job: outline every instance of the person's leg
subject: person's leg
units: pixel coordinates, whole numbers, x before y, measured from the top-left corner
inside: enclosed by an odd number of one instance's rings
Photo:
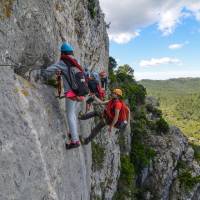
[[[104,88],[104,79],[102,77],[101,82],[101,87]]]
[[[101,119],[99,123],[91,130],[91,134],[86,138],[84,140],[84,144],[87,144],[93,140],[98,134],[105,125],[107,125],[106,121],[103,119]]]
[[[89,97],[86,101],[87,104],[91,104],[94,100],[94,97]]]
[[[71,133],[72,142],[79,141],[79,139],[77,129],[77,124],[76,109],[76,101],[73,101],[67,98],[66,97],[66,102],[65,100],[66,106],[66,112],[68,124],[70,133]]]
[[[107,86],[108,82],[107,78],[108,77],[104,78],[105,88],[105,90],[107,90]]]
[[[81,120],[86,120],[96,116],[99,116],[99,114],[97,111],[93,111],[88,113],[82,114],[77,118]]]

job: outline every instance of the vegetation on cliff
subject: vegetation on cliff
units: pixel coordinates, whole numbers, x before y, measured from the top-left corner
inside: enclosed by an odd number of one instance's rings
[[[114,70],[117,65],[116,61],[112,58],[110,58],[109,73],[109,77],[111,81],[110,88],[119,87],[123,89],[125,102],[127,101],[132,112],[131,121],[131,147],[131,151],[129,155],[122,155],[121,160],[121,172],[116,193],[113,199],[136,199],[141,197],[141,190],[137,183],[137,179],[143,168],[147,167],[150,163],[153,158],[156,154],[153,148],[144,142],[146,137],[148,137],[148,130],[152,131],[156,134],[167,134],[169,129],[167,122],[163,119],[161,111],[152,107],[150,109],[150,105],[145,105],[146,91],[144,87],[136,82],[134,78],[134,70],[128,65],[119,66],[117,70]],[[152,113],[157,119],[151,120],[147,118],[148,113]],[[124,143],[119,143],[122,145]]]

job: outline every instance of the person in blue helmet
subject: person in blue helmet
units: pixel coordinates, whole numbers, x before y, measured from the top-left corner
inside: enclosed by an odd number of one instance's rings
[[[73,47],[67,43],[65,41],[61,46],[60,50],[61,52],[60,60],[54,64],[53,64],[47,68],[41,70],[41,76],[46,77],[44,78],[49,78],[59,71],[61,72],[62,79],[63,81],[65,97],[66,113],[70,136],[71,137],[71,141],[70,143],[66,143],[66,149],[68,149],[75,148],[80,146],[80,143],[77,128],[77,127],[76,106],[78,101],[84,101],[83,97],[76,96],[72,89],[70,87],[68,81],[67,81],[65,76],[62,75],[68,73],[68,67],[70,67],[68,63],[69,63],[76,67],[83,73],[83,69],[78,63],[73,56]]]

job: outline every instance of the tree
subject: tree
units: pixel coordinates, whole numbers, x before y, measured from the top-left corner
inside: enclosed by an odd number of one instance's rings
[[[118,73],[119,74],[120,73],[128,75],[133,77],[134,73],[134,71],[128,64],[124,64],[126,65],[119,66],[117,74]]]
[[[110,55],[109,60],[109,71],[113,71],[117,66],[117,64],[116,60],[112,57]]]
[[[119,67],[116,71],[116,77],[119,82],[124,82],[128,83],[134,81],[134,71],[128,64],[124,64],[126,65],[120,66]]]

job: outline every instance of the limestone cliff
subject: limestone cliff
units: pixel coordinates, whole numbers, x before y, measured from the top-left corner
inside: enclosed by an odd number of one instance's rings
[[[92,169],[92,161],[91,146],[83,147],[66,152],[62,135],[67,134],[67,124],[65,124],[65,118],[64,101],[55,98],[55,89],[40,83],[29,82],[21,77],[27,77],[30,70],[42,65],[45,65],[58,59],[59,53],[59,46],[64,38],[74,47],[75,56],[84,67],[94,68],[98,71],[108,65],[108,39],[103,15],[99,7],[98,1],[79,0],[73,1],[52,1],[28,0],[24,1],[6,0],[0,1],[0,63],[5,67],[1,66],[0,73],[1,88],[0,103],[1,116],[0,117],[0,200],[7,200],[15,199],[22,200],[56,199],[71,200],[86,200],[90,199],[91,187],[101,195],[103,188],[105,197],[110,198],[114,192],[117,184],[116,180],[119,173],[119,148],[112,142],[106,145],[103,150],[106,160],[99,173],[94,170],[94,175]],[[79,123],[80,135],[88,135],[91,128],[92,120],[88,123]],[[115,177],[109,184],[102,185],[110,176]],[[12,65],[16,63],[14,70],[17,74],[13,73],[13,68],[6,65]],[[80,104],[77,108],[77,112],[82,109]],[[93,196],[97,196],[97,192],[93,192]],[[113,152],[113,145],[116,150]]]
[[[108,66],[108,40],[104,18],[97,0],[1,0],[0,5],[0,124],[0,200],[97,200],[154,199],[171,200],[179,199],[184,200],[189,199],[198,200],[200,195],[200,186],[199,182],[200,168],[194,157],[194,151],[188,144],[187,140],[177,128],[171,127],[166,134],[160,130],[161,115],[154,112],[155,102],[151,102],[152,106],[138,104],[131,123],[132,130],[128,129],[122,139],[114,130],[110,137],[105,127],[92,144],[67,151],[64,146],[65,142],[63,137],[67,132],[64,101],[55,98],[55,88],[40,82],[35,82],[34,78],[28,81],[27,76],[32,69],[36,69],[41,65],[45,66],[58,59],[59,53],[58,48],[62,40],[68,41],[75,48],[75,56],[82,65],[98,71]],[[95,123],[95,120],[88,120],[87,123],[79,122],[79,135],[87,136]],[[80,102],[77,106],[77,113],[85,107]],[[14,64],[14,68],[9,66]],[[136,88],[138,84],[134,82]]]

